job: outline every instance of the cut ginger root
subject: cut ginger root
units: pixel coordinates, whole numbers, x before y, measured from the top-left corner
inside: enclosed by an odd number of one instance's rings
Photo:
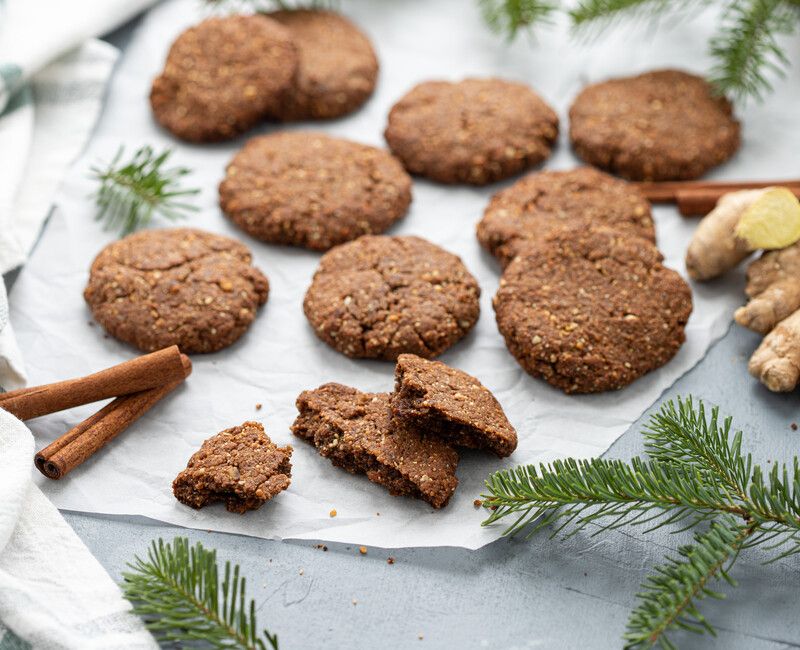
[[[789,189],[781,187],[770,187],[762,189],[737,191],[722,195],[714,209],[702,219],[695,232],[686,254],[686,267],[690,277],[696,280],[710,280],[735,267],[755,250],[764,249],[782,249],[800,240],[800,202]]]
[[[797,385],[800,378],[800,309],[777,324],[773,330],[766,336],[751,358],[748,367],[750,374],[759,379],[770,390],[776,392],[785,392],[792,391]]]
[[[748,303],[736,311],[735,319],[738,324],[760,333],[765,334],[772,330],[778,323],[800,308],[800,241],[786,248],[767,252],[748,266],[746,292],[750,299]]]

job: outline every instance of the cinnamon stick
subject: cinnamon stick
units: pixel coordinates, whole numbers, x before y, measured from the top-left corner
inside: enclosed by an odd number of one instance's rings
[[[22,420],[26,420],[88,403],[139,392],[183,380],[190,372],[191,365],[188,357],[180,352],[176,345],[156,352],[141,356],[85,377],[8,392],[0,395],[0,407]]]
[[[178,386],[183,379],[165,385],[117,398],[102,409],[37,453],[34,458],[35,465],[43,475],[55,480],[62,478],[72,470],[84,462],[138,419],[154,405]]]
[[[703,216],[712,211],[723,194],[736,190],[712,188],[694,188],[677,191],[675,200],[680,213],[685,216]],[[800,186],[792,186],[780,185],[788,188],[796,197],[800,198]]]
[[[800,188],[800,179],[790,179],[788,180],[756,181],[676,181],[654,182],[639,182],[635,184],[648,200],[654,203],[675,202],[679,192],[699,190],[719,190],[719,195],[729,192],[745,189],[760,189],[773,186],[783,186],[791,189]]]

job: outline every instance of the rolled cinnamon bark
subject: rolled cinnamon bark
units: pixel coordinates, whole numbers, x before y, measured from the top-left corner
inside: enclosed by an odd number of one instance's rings
[[[800,179],[772,181],[677,181],[655,182],[639,182],[635,184],[648,200],[654,203],[676,202],[679,192],[701,190],[714,190],[718,191],[717,197],[729,192],[745,189],[760,189],[773,186],[782,186],[792,188],[800,188]]]
[[[138,419],[154,405],[178,386],[183,380],[183,376],[180,380],[141,392],[117,398],[86,420],[72,429],[36,454],[34,460],[36,466],[42,474],[52,479],[59,479],[84,462]]]
[[[684,216],[704,216],[712,211],[721,197],[730,191],[714,188],[700,188],[698,189],[688,189],[677,191],[675,199],[680,213]],[[783,186],[793,193],[796,197],[800,198],[800,186],[790,186]]]
[[[182,354],[176,345],[156,352],[138,357],[85,377],[17,390],[0,394],[0,407],[22,420],[26,420],[81,405],[114,397],[136,393],[185,379],[191,370],[191,363],[186,355]]]

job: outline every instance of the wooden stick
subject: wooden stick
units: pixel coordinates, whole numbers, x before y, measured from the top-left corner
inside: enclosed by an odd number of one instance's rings
[[[684,181],[662,182],[639,182],[635,184],[648,200],[655,203],[670,202],[676,201],[678,192],[692,190],[719,190],[720,194],[743,189],[759,189],[774,186],[783,186],[791,189],[800,188],[800,179],[790,179],[788,180],[756,181]]]
[[[676,203],[681,214],[685,216],[704,216],[713,210],[722,195],[734,190],[723,190],[714,188],[688,189],[678,191],[676,195]],[[787,187],[796,197],[800,198],[800,186],[794,187]]]
[[[136,393],[182,380],[191,372],[191,363],[186,355],[181,354],[176,345],[133,359],[88,376],[35,387],[21,389],[0,394],[0,407],[22,420],[26,420],[81,405],[123,395]]]
[[[72,429],[36,454],[33,460],[38,470],[47,477],[56,480],[62,478],[72,470],[84,462],[142,416],[154,405],[178,386],[184,379],[137,393],[117,398],[86,420]]]

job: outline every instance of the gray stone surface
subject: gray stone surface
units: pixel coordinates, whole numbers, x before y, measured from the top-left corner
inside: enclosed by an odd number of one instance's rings
[[[355,546],[329,544],[327,553],[310,542],[281,542],[181,529],[128,518],[109,518],[67,513],[67,519],[103,565],[117,578],[133,555],[144,553],[151,538],[184,535],[218,549],[220,557],[241,563],[263,624],[280,634],[282,648],[541,648],[618,648],[638,587],[654,564],[689,537],[661,531],[645,535],[640,529],[624,529],[594,537],[583,533],[564,541],[542,532],[531,539],[505,539],[473,552],[454,548],[391,550],[370,548],[364,557]],[[745,431],[744,445],[758,461],[787,460],[797,453],[800,434],[790,428],[791,421],[800,420],[797,394],[773,395],[746,374],[746,361],[759,337],[736,327],[712,349],[705,360],[664,394],[661,401],[693,393],[734,417],[735,426]],[[795,558],[764,566],[759,551],[744,553],[733,570],[740,587],[723,589],[729,596],[724,602],[706,601],[702,609],[720,632],[716,639],[686,634],[673,637],[681,648],[764,650],[800,647],[800,611],[797,586],[800,575],[800,559]],[[609,450],[609,456],[625,458],[642,453],[641,426],[657,404]]]

